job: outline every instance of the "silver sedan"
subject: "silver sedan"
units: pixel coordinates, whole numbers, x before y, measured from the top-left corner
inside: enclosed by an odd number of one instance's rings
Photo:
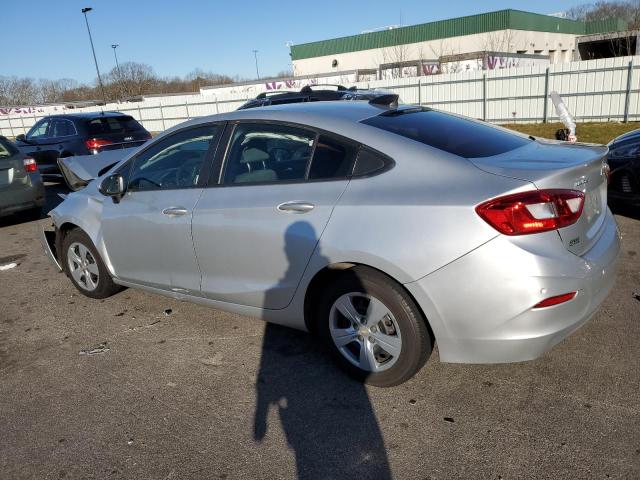
[[[123,287],[133,287],[309,331],[326,341],[339,364],[355,377],[377,386],[394,386],[412,377],[426,362],[436,341],[441,362],[515,362],[536,358],[586,322],[613,287],[620,244],[616,223],[606,204],[607,179],[606,146],[570,145],[534,139],[474,120],[426,108],[358,101],[307,103],[238,111],[189,121],[167,131],[129,155],[83,189],[73,193],[51,213],[54,228],[43,236],[49,254],[82,293],[93,298],[109,297]]]

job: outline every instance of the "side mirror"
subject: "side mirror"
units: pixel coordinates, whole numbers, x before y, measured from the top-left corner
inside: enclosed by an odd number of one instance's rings
[[[17,141],[26,142],[26,138],[24,134],[19,134],[21,135],[16,136],[16,139]]]
[[[103,179],[98,189],[101,194],[111,197],[114,203],[119,203],[121,199],[125,192],[124,183],[124,179],[122,175],[118,173],[109,176]]]

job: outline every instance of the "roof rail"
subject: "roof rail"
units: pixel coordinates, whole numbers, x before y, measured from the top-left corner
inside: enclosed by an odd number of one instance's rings
[[[398,94],[385,94],[376,97],[370,100],[369,99],[369,104],[373,105],[388,106],[393,108],[397,108],[398,104],[399,96]]]
[[[267,97],[267,96],[280,94],[291,93],[295,93],[295,92],[288,90],[274,90],[270,91],[262,92],[256,96],[256,99],[262,99]]]

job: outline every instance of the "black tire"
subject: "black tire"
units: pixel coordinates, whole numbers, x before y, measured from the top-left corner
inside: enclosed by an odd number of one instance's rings
[[[61,257],[63,267],[66,274],[79,292],[88,297],[98,299],[103,299],[112,296],[123,288],[114,283],[110,274],[88,235],[80,229],[76,228],[68,232],[63,239]],[[70,271],[70,264],[68,260],[69,249],[72,244],[82,244],[89,252],[94,262],[98,269],[99,274],[97,278],[95,289],[89,290],[79,283]]]
[[[379,387],[390,387],[403,383],[415,375],[424,365],[431,354],[434,340],[426,321],[418,307],[401,285],[380,272],[368,267],[357,266],[343,272],[337,280],[325,287],[315,319],[318,333],[325,341],[334,358],[342,369],[357,380]],[[401,334],[401,350],[394,363],[385,370],[376,372],[366,371],[350,362],[340,351],[332,338],[330,326],[333,321],[331,314],[335,302],[342,296],[353,292],[362,293],[381,301],[392,315]]]

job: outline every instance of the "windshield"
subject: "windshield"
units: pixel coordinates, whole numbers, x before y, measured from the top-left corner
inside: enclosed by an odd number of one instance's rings
[[[18,151],[10,142],[3,138],[0,138],[0,159],[8,158],[18,153]]]
[[[88,130],[90,135],[95,135],[115,133],[126,133],[140,131],[144,129],[132,116],[121,116],[119,117],[101,117],[90,120],[87,124]]]

